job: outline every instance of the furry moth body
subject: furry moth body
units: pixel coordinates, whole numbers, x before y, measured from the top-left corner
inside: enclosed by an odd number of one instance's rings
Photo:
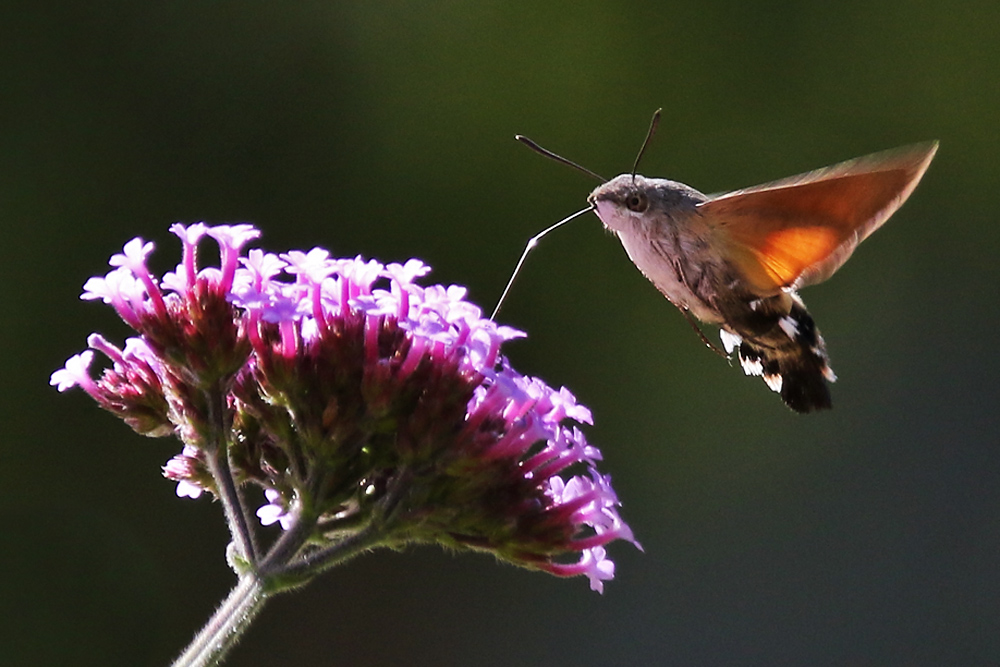
[[[832,407],[828,383],[835,380],[822,337],[797,292],[800,288],[827,280],[849,257],[858,244],[879,227],[904,203],[923,175],[938,148],[935,141],[878,153],[771,183],[717,195],[706,195],[680,182],[623,173],[595,189],[587,199],[606,228],[618,237],[630,259],[673,305],[706,323],[719,326],[726,352],[736,352],[747,375],[759,375],[792,410],[803,413]]]

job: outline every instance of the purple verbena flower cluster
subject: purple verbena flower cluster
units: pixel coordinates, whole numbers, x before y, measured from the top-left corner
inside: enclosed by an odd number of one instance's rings
[[[431,270],[420,260],[384,265],[374,260],[332,258],[323,248],[278,255],[242,248],[260,233],[250,225],[212,226],[171,226],[184,245],[181,265],[158,281],[146,266],[153,244],[134,239],[109,261],[115,270],[86,282],[82,298],[107,302],[138,335],[119,349],[95,333],[87,340],[90,349],[69,359],[50,379],[61,392],[76,385],[140,433],[150,436],[177,435],[184,449],[164,466],[164,475],[178,483],[177,495],[196,497],[206,490],[218,496],[232,485],[240,505],[247,484],[261,488],[267,501],[257,511],[259,521],[303,534],[302,553],[339,540],[377,521],[383,532],[379,544],[435,543],[490,552],[509,562],[563,576],[586,575],[597,592],[615,572],[603,546],[619,538],[638,545],[618,512],[619,502],[607,478],[595,469],[600,456],[573,422],[591,424],[591,413],[568,392],[514,371],[500,352],[502,343],[525,334],[483,318],[462,287],[417,284]],[[220,266],[200,268],[196,251],[205,235],[219,243]],[[89,373],[95,350],[111,361],[96,380]]]

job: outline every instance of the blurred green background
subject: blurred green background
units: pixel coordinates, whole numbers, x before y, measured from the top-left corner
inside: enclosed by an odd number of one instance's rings
[[[599,446],[644,553],[616,543],[617,577],[599,597],[581,580],[561,580],[431,548],[367,555],[270,605],[232,656],[231,665],[930,665],[1000,664],[1000,432],[998,371],[1000,212],[1000,2],[884,1],[820,3],[677,0],[666,2],[32,2],[9,0],[0,7],[0,272],[2,284],[0,440],[0,665],[166,665],[234,582],[222,556],[227,537],[219,508],[206,500],[177,499],[159,467],[180,449],[174,441],[141,439],[78,391],[60,396],[47,378],[97,330],[120,342],[127,331],[108,308],[77,300],[83,283],[133,236],[156,240],[159,271],[176,264],[179,244],[166,230],[172,221],[254,222],[272,251],[325,245],[340,255],[428,261],[434,282],[466,284],[483,308],[492,308],[528,236],[584,205],[592,181],[533,154],[511,139],[521,132],[607,176],[628,170],[654,108],[664,107],[663,124],[641,170],[712,192],[754,184],[904,143],[939,138],[939,154],[911,201],[830,282],[803,293],[826,337],[838,376],[832,413],[796,417],[764,385],[706,351],[680,316],[635,270],[618,244],[589,216],[549,237],[530,260],[501,317],[531,336],[506,348],[517,369],[571,388],[596,416],[588,437]]]

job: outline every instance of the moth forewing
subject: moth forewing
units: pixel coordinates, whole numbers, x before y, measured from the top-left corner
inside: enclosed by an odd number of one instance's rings
[[[715,229],[720,249],[745,275],[749,284],[762,295],[772,294],[779,290],[794,289],[826,280],[847,260],[860,242],[877,229],[902,205],[915,188],[937,150],[937,142],[927,142],[861,157],[822,169],[761,185],[714,196],[697,207]]]

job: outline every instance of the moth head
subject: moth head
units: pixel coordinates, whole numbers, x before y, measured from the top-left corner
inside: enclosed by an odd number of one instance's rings
[[[624,231],[637,225],[648,226],[656,223],[664,217],[676,218],[685,212],[693,212],[697,204],[705,200],[705,196],[686,185],[665,179],[646,178],[640,175],[622,174],[598,187],[589,195],[588,202],[608,229],[619,232]]]

